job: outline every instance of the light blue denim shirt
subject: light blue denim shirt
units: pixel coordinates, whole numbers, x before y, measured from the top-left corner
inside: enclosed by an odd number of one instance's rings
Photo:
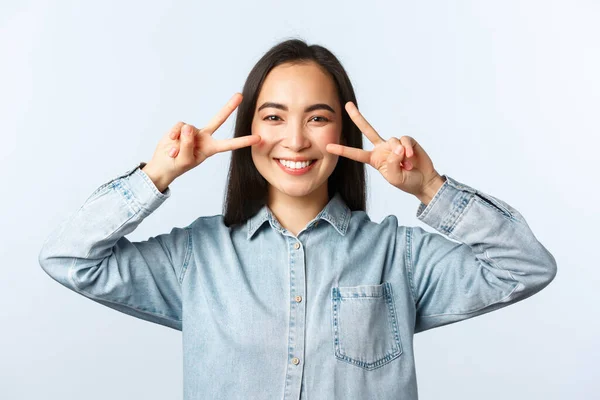
[[[170,187],[161,194],[142,169],[144,162],[98,187],[75,213],[66,218],[46,239],[38,257],[43,270],[62,285],[101,304],[133,316],[182,331],[184,370],[184,399],[418,399],[413,346],[413,334],[470,318],[510,305],[534,294],[552,282],[557,270],[555,259],[533,234],[522,215],[504,202],[444,175],[444,183],[427,206],[419,204],[416,217],[439,232],[428,232],[419,227],[400,226],[392,214],[376,224],[362,211],[351,212],[338,194],[326,206],[297,236],[284,229],[266,206],[242,226],[225,227],[222,215],[199,217],[187,226],[136,243],[125,238],[170,196]]]

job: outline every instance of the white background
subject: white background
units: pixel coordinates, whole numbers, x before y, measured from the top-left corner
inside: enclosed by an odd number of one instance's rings
[[[180,332],[119,313],[64,288],[44,273],[37,260],[42,243],[53,227],[77,209],[97,186],[143,161],[149,161],[161,136],[179,119],[202,127],[243,84],[253,64],[273,45],[292,36],[328,47],[339,57],[354,83],[361,111],[384,138],[411,135],[426,149],[438,171],[505,201],[521,212],[540,241],[557,258],[558,275],[547,288],[527,300],[488,314],[414,336],[420,399],[590,399],[599,393],[599,263],[598,150],[600,129],[600,4],[595,1],[452,1],[328,2],[303,0],[298,2],[234,1],[223,2],[73,1],[3,1],[0,6],[0,165],[2,177],[0,249],[0,396],[4,399],[182,399],[182,357]],[[172,197],[127,237],[138,241],[185,225],[200,216],[221,213],[230,153],[221,153],[172,183]],[[418,199],[391,186],[377,171],[369,167],[368,212],[374,222],[394,213],[402,225],[427,227],[415,218]],[[214,137],[232,137],[233,115]]]

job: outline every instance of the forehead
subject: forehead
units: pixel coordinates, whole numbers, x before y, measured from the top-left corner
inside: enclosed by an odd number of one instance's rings
[[[257,107],[264,101],[277,102],[291,106],[296,105],[305,105],[323,102],[330,103],[333,107],[337,108],[338,104],[337,91],[332,78],[319,66],[313,62],[306,63],[289,64],[283,64],[276,67],[271,70],[265,79],[258,97]]]

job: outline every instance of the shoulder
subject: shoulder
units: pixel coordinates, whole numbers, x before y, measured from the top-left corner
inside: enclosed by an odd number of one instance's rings
[[[197,218],[187,226],[196,232],[196,230],[205,231],[209,231],[229,234],[247,229],[247,221],[241,224],[229,226],[225,225],[224,214],[215,214],[213,215],[201,216]]]
[[[198,233],[206,235],[217,236],[225,234],[229,234],[236,229],[240,229],[240,225],[231,227],[226,226],[224,222],[224,215],[220,214],[213,215],[201,216],[192,221],[188,226],[194,233]]]
[[[201,216],[196,218],[193,222],[189,224],[189,227],[194,228],[209,226],[216,227],[225,227],[224,222],[224,216],[221,214],[215,214],[217,215]]]
[[[352,214],[348,230],[356,232],[358,234],[362,234],[384,236],[392,236],[405,235],[408,230],[414,228],[410,226],[399,225],[397,216],[392,214],[386,216],[378,222],[372,220],[365,211],[352,211]]]

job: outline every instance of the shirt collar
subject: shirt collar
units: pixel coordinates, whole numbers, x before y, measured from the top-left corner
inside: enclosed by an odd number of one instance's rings
[[[321,219],[329,222],[343,237],[346,233],[351,215],[351,211],[338,192],[334,196],[323,209],[307,226],[314,224]],[[259,211],[247,221],[247,239],[250,240],[254,234],[265,222],[269,221],[272,227],[282,233],[284,229],[277,220],[267,205],[263,205]]]

